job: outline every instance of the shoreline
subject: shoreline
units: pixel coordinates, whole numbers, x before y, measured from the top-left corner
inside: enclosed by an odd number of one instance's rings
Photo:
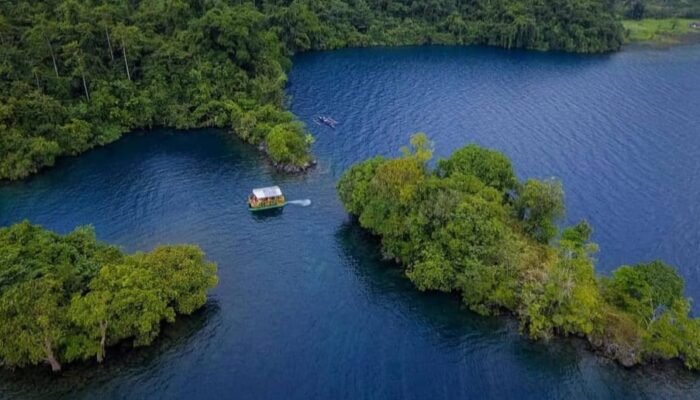
[[[304,173],[313,168],[317,165],[317,160],[314,158],[312,158],[308,161],[302,165],[297,165],[289,163],[275,162],[270,155],[267,148],[266,144],[264,142],[257,145],[257,150],[264,154],[267,161],[276,171],[285,173],[290,174],[299,174]]]
[[[54,167],[62,159],[78,157],[95,148],[107,146],[120,140],[124,135],[139,131],[150,131],[156,129],[173,129],[183,131],[212,128],[221,129],[242,139],[240,135],[231,127],[201,126],[196,126],[184,129],[165,125],[158,125],[150,127],[136,127],[122,133],[115,139],[105,143],[95,145],[77,154],[65,154],[57,156],[52,163],[41,166],[24,176],[13,179],[4,177],[0,178],[0,184],[6,184],[14,182],[26,181],[46,170]],[[415,47],[432,46],[439,47],[469,47],[480,46],[502,50],[515,50],[542,53],[562,53],[560,50],[551,50],[521,47],[522,48],[510,48],[494,45],[449,43],[445,42],[432,42],[428,43],[399,44],[395,45],[375,43],[363,46],[350,46],[324,50],[319,49],[300,52],[291,56],[317,52],[334,51],[346,49],[382,48]],[[633,48],[653,48],[662,50],[680,46],[700,44],[700,28],[696,31],[673,36],[673,41],[662,40],[661,36],[658,40],[632,40],[628,37],[624,37],[626,41],[619,49],[607,54],[620,53]],[[318,163],[310,151],[308,155],[311,159],[302,165],[296,165],[288,163],[278,163],[272,160],[266,148],[266,143],[253,144],[263,153],[271,166],[280,172],[290,174],[302,174],[313,168]],[[580,54],[586,56],[595,56],[605,53],[589,53],[563,52],[573,54]]]
[[[700,28],[694,28],[692,25],[696,23],[700,24],[700,19],[684,18],[667,18],[661,19],[648,18],[639,20],[623,20],[622,23],[625,31],[624,35],[623,52],[625,47],[632,45],[648,47],[668,48],[683,45],[691,45],[700,43]]]
[[[673,37],[673,41],[654,40],[640,41],[633,41],[627,42],[623,45],[622,52],[636,48],[649,49],[665,50],[678,47],[700,45],[700,33],[692,33],[690,34],[686,34]]]

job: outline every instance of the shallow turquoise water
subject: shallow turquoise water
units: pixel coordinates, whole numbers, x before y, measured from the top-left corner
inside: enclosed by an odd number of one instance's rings
[[[699,398],[700,378],[673,365],[627,370],[587,352],[583,343],[571,339],[535,344],[519,336],[516,324],[508,318],[483,318],[462,310],[458,300],[450,296],[417,293],[393,265],[380,262],[375,241],[350,223],[335,195],[334,184],[343,170],[354,162],[376,154],[394,155],[414,131],[428,132],[440,157],[471,141],[498,149],[512,158],[521,178],[558,176],[565,185],[570,222],[586,217],[596,229],[595,240],[600,243],[599,269],[606,272],[620,264],[661,258],[678,266],[688,283],[688,296],[700,297],[699,259],[700,255],[700,161],[700,46],[663,50],[636,49],[612,55],[588,57],[479,48],[413,48],[346,50],[297,56],[290,80],[291,107],[318,137],[314,150],[320,165],[307,175],[292,177],[275,174],[256,151],[221,132],[206,130],[187,133],[163,130],[129,135],[117,143],[76,158],[63,159],[58,166],[27,181],[0,186],[0,225],[27,218],[63,233],[83,224],[94,224],[99,237],[132,251],[149,249],[160,243],[192,242],[200,245],[219,266],[221,282],[203,311],[166,328],[163,337],[152,347],[131,352],[111,351],[105,365],[75,366],[56,378],[43,369],[0,374],[0,397],[59,398],[388,398]],[[311,207],[288,206],[282,213],[251,215],[242,202],[252,186],[280,184],[290,199],[312,199]],[[336,131],[311,123],[317,114],[329,114],[340,122]]]

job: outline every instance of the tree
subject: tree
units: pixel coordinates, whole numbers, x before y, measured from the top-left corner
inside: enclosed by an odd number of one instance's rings
[[[529,179],[522,187],[519,191],[515,204],[515,210],[519,219],[523,222],[525,231],[541,243],[547,243],[556,236],[557,228],[555,222],[564,216],[564,196],[562,186],[558,181],[552,180],[538,181],[540,180]]]
[[[56,352],[65,336],[65,328],[63,316],[65,312],[61,282],[52,277],[48,276],[42,278],[28,281],[12,287],[0,296],[0,357],[6,364],[19,366],[34,365],[44,361],[49,363],[54,372],[62,370]]]
[[[94,134],[92,125],[85,120],[73,119],[71,121],[65,124],[60,127],[60,134],[58,142],[67,154],[76,155],[90,147],[90,144]]]
[[[131,81],[132,77],[129,58],[127,56],[127,46],[129,46],[132,57],[139,55],[142,47],[143,37],[142,33],[138,27],[134,26],[127,26],[120,24],[113,28],[113,39],[118,42],[122,50],[122,55],[124,63],[124,69],[128,80]]]
[[[455,271],[451,264],[451,261],[446,258],[444,252],[437,246],[431,245],[423,249],[419,260],[407,269],[406,275],[417,288],[421,291],[436,290],[434,291],[450,292],[456,289],[456,276]]]
[[[428,162],[432,158],[433,152],[433,143],[430,141],[425,133],[419,132],[411,136],[409,141],[410,145],[409,147],[404,147],[400,150],[405,158],[413,158],[424,164]]]
[[[45,14],[40,14],[35,17],[34,25],[25,31],[25,40],[30,43],[29,51],[36,52],[43,55],[42,59],[46,58],[46,55],[50,56],[53,68],[56,78],[59,78],[58,64],[52,40],[56,38],[58,27],[56,23],[48,20]]]
[[[656,320],[666,309],[671,308],[676,301],[683,301],[683,280],[673,268],[659,261],[655,261],[651,263],[632,266],[623,266],[615,270],[610,278],[603,281],[605,295],[610,303],[633,315],[648,326]]]
[[[79,295],[75,295],[72,300],[68,312],[69,319],[78,326],[85,332],[86,340],[82,341],[76,346],[69,346],[67,353],[67,358],[72,360],[81,358],[86,359],[95,355],[97,362],[101,363],[105,359],[107,341],[108,329],[112,320],[116,318],[113,303],[113,293],[106,290],[101,290],[98,286],[83,296]]]
[[[272,16],[272,20],[279,35],[286,47],[291,53],[308,50],[314,48],[319,48],[322,26],[317,14],[313,13],[307,6],[300,2],[292,2],[289,7],[285,7],[280,9],[278,14]]]
[[[362,215],[365,207],[371,200],[374,195],[371,184],[372,179],[375,175],[378,167],[386,161],[381,157],[376,157],[351,166],[343,175],[337,184],[337,190],[341,200],[348,212],[357,215]]]
[[[80,76],[86,100],[90,101],[90,96],[86,78],[86,67],[85,56],[82,50],[79,46],[78,42],[74,41],[64,45],[62,48],[62,52],[66,60],[66,65],[72,69],[72,74]]]
[[[98,362],[102,362],[106,353],[106,344],[133,337],[135,345],[148,345],[159,334],[161,321],[173,322],[175,318],[175,310],[169,306],[167,294],[168,288],[163,285],[162,277],[157,276],[155,272],[144,263],[141,256],[126,258],[123,263],[103,267],[90,284],[90,291],[83,296],[73,297],[69,314],[74,323],[83,328],[94,344],[90,346],[83,346],[76,354],[83,358],[96,355]]]
[[[448,160],[440,160],[438,167],[438,173],[442,176],[448,177],[455,174],[462,174],[475,176],[485,184],[501,191],[511,190],[515,188],[517,181],[510,161],[504,154],[491,150],[482,148],[472,144],[462,148],[453,153]]]
[[[116,248],[99,243],[95,237],[94,230],[89,227],[79,228],[65,236],[61,236],[25,221],[6,228],[0,229],[0,258],[0,291],[7,288],[39,278],[50,275],[57,277],[69,292],[82,290],[97,271],[102,263],[119,259],[120,253]]]
[[[132,338],[134,346],[149,345],[159,333],[162,321],[172,322],[177,314],[190,314],[205,304],[207,291],[217,284],[216,265],[205,261],[203,252],[197,246],[162,246],[149,253],[139,253],[127,256],[117,249],[97,241],[93,229],[81,228],[62,236],[25,222],[0,229],[0,364],[11,366],[33,365],[47,361],[55,372],[61,369],[61,363],[94,357],[100,362],[104,360],[107,346]]]
[[[598,247],[589,241],[592,230],[585,221],[563,231],[557,247],[551,258],[545,259],[541,270],[524,273],[525,278],[523,284],[520,312],[523,326],[531,337],[540,338],[547,338],[556,333],[567,335],[577,334],[590,335],[595,331],[603,315],[601,311],[602,301],[595,276],[592,256]]]
[[[218,281],[216,274],[216,265],[205,261],[204,254],[197,246],[180,245],[182,246],[166,246],[158,247],[151,252],[144,255],[142,262],[147,269],[162,280],[159,285],[164,288],[164,294],[177,313],[188,315],[201,307],[205,304],[207,291],[217,285]]]
[[[268,135],[266,140],[268,153],[273,161],[280,164],[303,165],[309,161],[308,150],[307,150],[311,143],[311,138],[304,135],[301,123],[289,123],[275,126]]]
[[[635,0],[632,4],[631,8],[629,12],[629,16],[633,19],[638,20],[640,20],[644,18],[645,10],[645,6],[643,2],[639,0]]]

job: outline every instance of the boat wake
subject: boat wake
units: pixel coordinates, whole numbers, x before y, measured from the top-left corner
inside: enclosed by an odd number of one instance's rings
[[[294,200],[286,202],[286,204],[290,204],[299,205],[305,207],[311,205],[311,200],[309,199],[305,199],[301,200]]]

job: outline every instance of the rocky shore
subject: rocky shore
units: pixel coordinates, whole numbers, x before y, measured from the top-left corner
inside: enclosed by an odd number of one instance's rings
[[[301,165],[273,161],[269,154],[267,147],[263,142],[258,146],[258,150],[264,153],[272,166],[278,171],[291,174],[302,173],[316,166],[317,164],[317,160],[313,159]]]

